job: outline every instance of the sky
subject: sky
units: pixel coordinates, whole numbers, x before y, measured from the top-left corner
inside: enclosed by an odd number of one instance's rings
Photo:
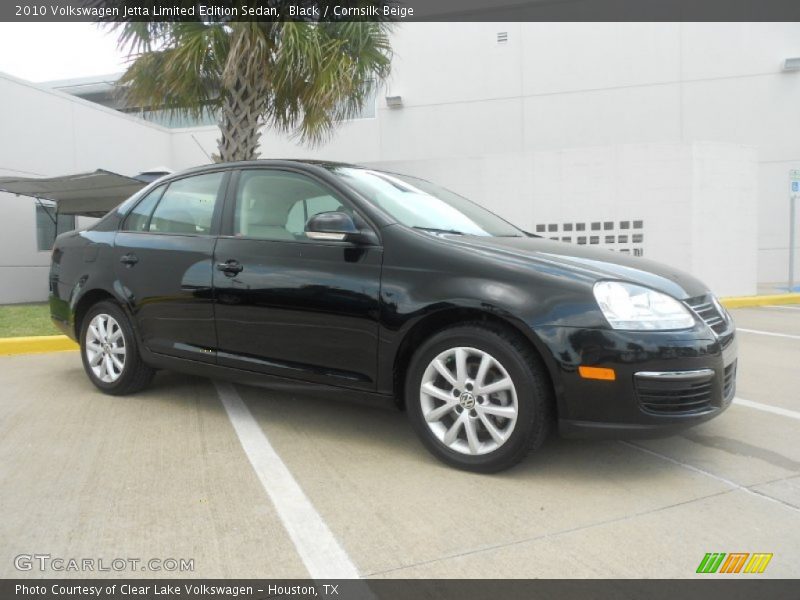
[[[117,50],[115,34],[93,23],[39,23],[0,23],[0,71],[28,81],[39,82],[124,72],[126,61],[124,54]]]

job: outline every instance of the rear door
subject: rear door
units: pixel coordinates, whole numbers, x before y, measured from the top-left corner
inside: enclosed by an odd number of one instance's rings
[[[235,191],[230,196],[223,230],[216,247],[214,276],[219,364],[293,378],[370,390],[375,388],[378,323],[378,309],[382,248],[378,246],[356,246],[350,243],[312,241],[303,234],[306,221],[316,213],[336,210],[354,211],[347,201],[310,176],[302,173],[275,169],[250,169],[240,173]]]
[[[126,218],[115,239],[117,280],[131,308],[144,345],[152,352],[207,362],[215,362],[216,338],[212,294],[213,252],[220,219],[221,201],[228,175],[223,170],[175,180],[156,189],[140,201]]]

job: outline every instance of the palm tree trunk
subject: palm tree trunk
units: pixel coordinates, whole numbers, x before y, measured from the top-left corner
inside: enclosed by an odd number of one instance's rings
[[[218,162],[225,162],[256,159],[259,155],[258,149],[261,135],[261,116],[264,99],[262,90],[246,81],[246,75],[242,72],[225,91],[225,98],[222,106],[219,126],[221,131],[221,137],[218,141],[218,148],[219,154],[213,157]]]
[[[221,138],[218,142],[219,156],[214,158],[224,162],[256,159],[259,155],[258,149],[261,135],[260,129],[267,100],[267,90],[266,75],[263,70],[263,59],[262,52],[257,52],[261,47],[262,37],[258,23],[237,23],[232,25],[232,40],[222,79],[223,100],[220,119]]]

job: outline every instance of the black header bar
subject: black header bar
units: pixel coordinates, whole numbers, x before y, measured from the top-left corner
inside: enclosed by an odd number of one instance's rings
[[[716,578],[712,575],[706,579],[682,580],[523,580],[407,580],[291,580],[113,579],[22,579],[0,581],[0,598],[7,600],[175,600],[188,598],[192,600],[263,600],[270,598],[303,600],[606,600],[797,600],[797,581],[753,578]]]
[[[218,21],[235,20],[288,21],[323,21],[390,20],[400,22],[429,21],[464,22],[800,22],[800,1],[795,0],[222,0],[4,0],[0,4],[0,21],[52,22],[57,21],[161,21],[184,20]]]

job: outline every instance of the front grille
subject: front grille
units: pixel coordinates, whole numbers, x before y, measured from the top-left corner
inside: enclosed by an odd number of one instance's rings
[[[713,374],[693,379],[660,379],[643,376],[636,374],[636,389],[639,401],[643,410],[653,413],[671,415],[700,413],[711,409],[714,389],[713,384]]]
[[[718,334],[723,333],[727,327],[726,318],[717,308],[716,303],[712,301],[712,295],[705,295],[687,299],[684,301],[712,330]]]
[[[736,375],[737,361],[734,361],[724,369],[723,382],[723,398],[725,402],[730,401],[735,393],[736,385]]]

